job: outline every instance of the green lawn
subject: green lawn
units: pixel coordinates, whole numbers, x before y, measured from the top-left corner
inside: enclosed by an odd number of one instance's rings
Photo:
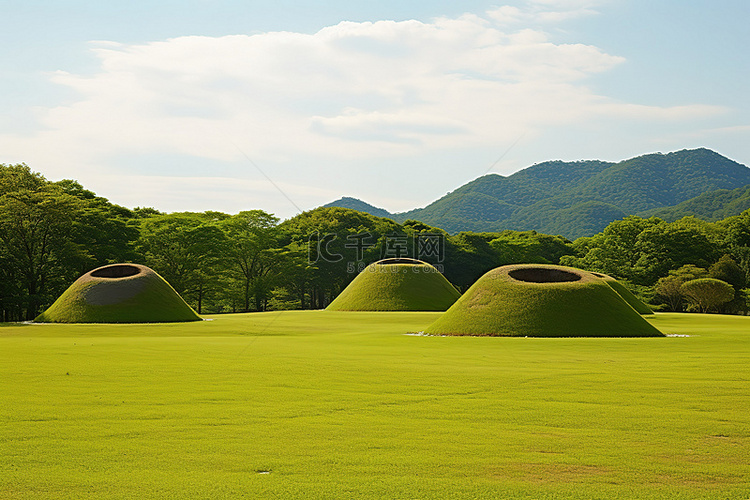
[[[422,330],[441,313],[354,313],[313,311],[218,316],[201,323],[138,325],[0,325],[0,498],[321,498],[748,499],[750,488],[750,317],[660,314],[648,319],[662,331],[690,337],[612,339],[428,337],[403,335]]]

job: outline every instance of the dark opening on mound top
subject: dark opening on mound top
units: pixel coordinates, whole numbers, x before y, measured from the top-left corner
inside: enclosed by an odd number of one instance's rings
[[[425,333],[439,335],[514,336],[526,337],[645,337],[664,336],[647,321],[604,280],[586,271],[562,266],[535,264],[519,264],[493,269],[484,275],[438,319],[425,329]]]
[[[428,264],[422,261],[416,259],[410,258],[392,258],[384,259],[377,261],[372,264],[373,266],[382,265],[400,265],[398,264],[407,265],[423,265]]]
[[[539,283],[568,282],[579,281],[583,277],[578,273],[567,270],[538,267],[523,268],[513,269],[508,272],[509,276],[514,279],[519,281]]]
[[[85,274],[76,280],[50,307],[36,318],[35,322],[81,323],[140,323],[197,321],[201,319],[195,312],[163,278],[151,269],[143,265],[128,263],[120,263],[100,267]]]
[[[127,264],[114,264],[98,268],[90,272],[90,276],[101,278],[120,278],[134,276],[140,273],[141,269],[135,265]]]

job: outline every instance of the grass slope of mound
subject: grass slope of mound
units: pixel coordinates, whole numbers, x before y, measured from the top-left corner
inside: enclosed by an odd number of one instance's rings
[[[412,259],[392,259],[376,262],[366,267],[326,309],[332,311],[446,311],[460,296],[458,290],[432,265]]]
[[[620,282],[611,276],[598,273],[591,273],[606,282],[614,291],[618,293],[623,300],[624,300],[640,314],[645,315],[653,315],[654,313],[650,307],[639,299],[626,287]]]
[[[445,313],[426,329],[424,333],[440,335],[513,336],[546,337],[655,337],[663,334],[643,318],[604,281],[590,273],[576,269],[550,265],[525,264],[500,267],[486,273]]]
[[[36,318],[34,322],[47,323],[143,323],[201,321],[200,317],[164,279],[148,267],[134,264],[115,264],[98,268],[83,275],[77,280],[45,311]]]

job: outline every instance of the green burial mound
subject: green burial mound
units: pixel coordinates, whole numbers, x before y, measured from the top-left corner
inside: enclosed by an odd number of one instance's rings
[[[535,264],[524,264],[500,267],[486,273],[450,308],[424,331],[429,335],[450,335],[554,337],[654,337],[663,335],[628,304],[603,280],[586,271],[559,266]]]
[[[202,320],[173,288],[159,275],[151,269],[142,265],[128,263],[107,265],[90,271],[79,278],[44,312],[36,318],[34,322],[51,323],[144,323],[197,321]]]
[[[650,307],[639,299],[626,287],[620,282],[611,276],[599,273],[593,272],[591,274],[603,280],[629,304],[640,314],[645,315],[653,315],[654,313]]]
[[[354,279],[326,309],[332,311],[446,311],[460,296],[459,292],[433,265],[414,259],[399,258],[382,260],[369,265],[359,274]]]

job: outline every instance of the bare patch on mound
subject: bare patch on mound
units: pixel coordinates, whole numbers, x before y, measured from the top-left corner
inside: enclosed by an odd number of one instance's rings
[[[531,267],[529,268],[520,268],[509,271],[508,275],[512,278],[516,280],[525,282],[542,283],[571,282],[582,280],[582,275],[576,273],[558,269],[541,268]]]

